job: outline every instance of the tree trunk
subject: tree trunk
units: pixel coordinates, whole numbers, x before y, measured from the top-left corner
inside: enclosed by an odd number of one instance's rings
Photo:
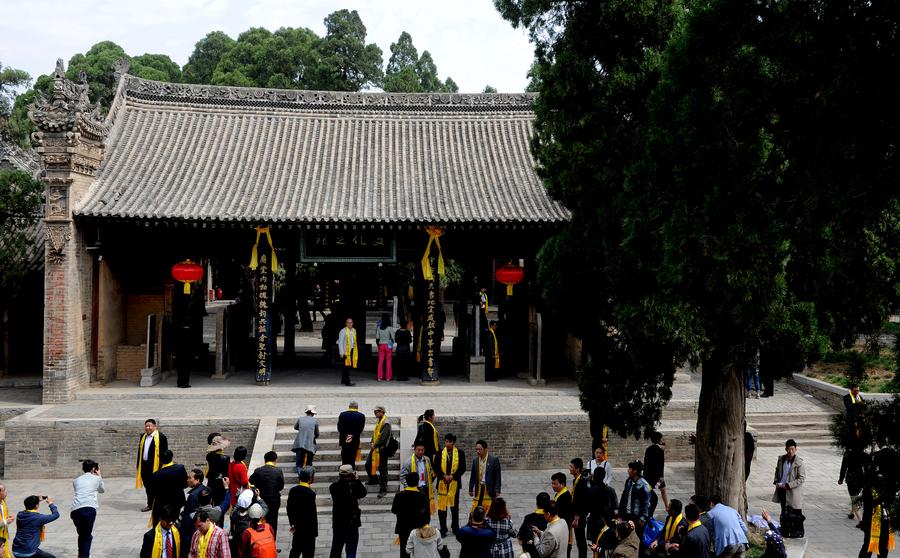
[[[744,460],[743,439],[745,412],[745,395],[740,372],[732,361],[714,354],[711,358],[702,362],[702,380],[696,431],[697,437],[695,452],[695,492],[708,497],[717,496],[726,504],[740,511],[744,511],[746,507],[746,489],[744,479]]]

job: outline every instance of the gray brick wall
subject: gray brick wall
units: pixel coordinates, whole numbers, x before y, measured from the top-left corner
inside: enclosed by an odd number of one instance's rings
[[[103,473],[108,476],[129,476],[135,474],[135,461],[139,437],[143,427],[143,421],[98,419],[73,421],[36,419],[28,420],[15,419],[6,423],[4,471],[5,478],[66,478],[75,476],[80,470],[79,459],[90,458],[100,462]],[[205,463],[206,437],[211,432],[220,432],[232,442],[231,448],[244,444],[252,454],[258,423],[257,419],[241,419],[203,420],[192,419],[160,421],[160,431],[166,434],[177,463],[182,463],[189,467]]]
[[[545,415],[535,416],[517,415],[508,416],[438,417],[439,434],[454,433],[457,437],[457,445],[465,451],[468,460],[474,459],[474,444],[480,438],[488,442],[490,452],[499,457],[504,468],[519,470],[544,469],[558,467],[564,471],[572,458],[579,457],[586,461],[591,456],[591,440],[587,415]],[[634,459],[643,459],[644,450],[650,443],[646,440],[624,439],[611,434],[609,440],[609,458],[614,467],[622,467]],[[661,429],[666,439],[666,457],[669,462],[693,460],[694,452],[688,441],[689,432]]]

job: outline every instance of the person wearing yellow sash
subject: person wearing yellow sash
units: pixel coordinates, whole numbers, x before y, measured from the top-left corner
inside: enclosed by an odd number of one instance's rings
[[[710,550],[711,543],[709,530],[702,524],[700,517],[701,513],[700,509],[696,504],[692,503],[684,507],[684,521],[687,526],[685,530],[681,544],[679,546],[679,555],[688,557],[709,558],[713,556]]]
[[[859,414],[864,410],[865,404],[860,392],[860,387],[857,382],[851,384],[849,391],[846,395],[843,396],[843,401],[848,419],[851,423],[857,419]]]
[[[433,464],[437,458],[437,454],[440,448],[439,443],[439,436],[435,424],[435,411],[432,409],[427,409],[423,414],[423,420],[418,426],[416,438],[414,443],[423,445],[425,449],[425,455],[429,457]]]
[[[310,467],[303,467],[298,474],[298,484],[289,491],[287,502],[287,517],[293,533],[290,554],[290,558],[314,558],[315,554],[316,540],[318,536],[318,522],[316,502],[316,494],[311,485],[314,480],[314,469]]]
[[[351,401],[348,410],[341,412],[338,418],[337,426],[341,451],[341,458],[342,464],[349,464],[355,468],[356,462],[361,459],[360,450],[361,435],[365,426],[365,415],[358,410],[359,407],[357,401]]]
[[[406,485],[405,481],[407,473],[415,473],[418,477],[416,485],[420,492],[426,495],[428,506],[427,511],[429,520],[431,515],[436,511],[436,506],[433,493],[432,484],[434,477],[432,462],[429,456],[425,454],[425,449],[424,445],[416,442],[413,454],[401,467],[401,484]]]
[[[16,519],[16,534],[12,544],[12,552],[13,556],[44,558],[53,558],[53,555],[41,550],[40,545],[45,539],[45,529],[47,524],[58,519],[60,515],[56,506],[50,497],[31,495],[24,499],[24,510],[18,513]],[[50,509],[51,514],[42,514],[37,511],[41,500],[45,500]]]
[[[569,474],[573,477],[572,494],[573,519],[571,525],[579,558],[587,558],[587,539],[586,530],[590,508],[590,497],[587,479],[583,478],[584,464],[582,458],[573,458],[569,466]]]
[[[557,502],[551,501],[544,507],[544,514],[547,524],[546,528],[542,530],[538,526],[532,525],[533,544],[537,555],[543,558],[562,558],[567,556],[567,542],[569,535],[569,526],[558,514]]]
[[[144,432],[141,436],[138,447],[136,463],[137,472],[135,484],[137,489],[144,488],[146,494],[147,502],[142,511],[146,512],[151,511],[155,495],[153,484],[153,474],[160,469],[160,454],[168,449],[167,437],[159,431],[155,419],[151,418],[144,422]]]
[[[560,471],[551,475],[551,487],[554,491],[553,500],[557,506],[557,513],[559,517],[565,521],[568,528],[568,543],[567,556],[571,555],[571,548],[573,541],[573,523],[575,515],[575,511],[573,503],[573,493],[568,490],[566,475]]]
[[[592,542],[589,547],[593,553],[593,558],[606,558],[618,542],[616,537],[614,524],[612,528],[607,522],[606,518],[601,516],[596,519],[597,530],[596,534],[592,534]]]
[[[668,556],[672,549],[677,549],[683,539],[684,531],[687,527],[682,513],[683,505],[680,500],[674,499],[669,502],[667,510],[667,516],[662,529],[657,537],[650,545],[649,549],[653,555]]]
[[[196,530],[193,535],[189,554],[189,558],[230,558],[231,556],[227,533],[213,522],[206,511],[200,510],[196,515],[194,520]]]
[[[473,460],[469,482],[469,494],[473,499],[472,510],[479,506],[484,508],[485,512],[489,511],[491,500],[500,495],[502,486],[501,467],[499,459],[489,454],[487,441],[483,440],[478,440],[475,445],[476,456]]]
[[[350,369],[357,369],[358,359],[358,344],[357,333],[353,325],[353,318],[347,317],[344,328],[339,332],[337,345],[339,354],[343,363],[341,384],[348,386],[352,386],[356,384],[350,381]]]
[[[399,539],[401,558],[410,558],[406,551],[409,537],[412,531],[417,528],[429,523],[429,508],[428,487],[419,486],[420,475],[416,470],[409,471],[404,464],[404,469],[401,473],[401,482],[404,488],[394,496],[391,511],[396,517],[395,532]],[[412,461],[416,460],[415,456],[411,456]],[[422,458],[427,460],[427,455]],[[424,464],[420,463],[420,469]]]
[[[7,489],[4,483],[0,480],[0,538],[6,539],[6,543],[3,547],[3,551],[0,554],[0,558],[12,558],[12,542],[10,534],[9,526],[15,522],[15,518],[11,517],[6,503],[7,493]]]
[[[391,425],[387,417],[385,407],[376,405],[374,412],[376,423],[370,446],[370,451],[366,461],[366,470],[368,474],[368,485],[380,485],[379,497],[387,493],[387,476],[388,457],[383,455],[388,444],[391,439]]]
[[[892,523],[890,500],[881,495],[880,486],[867,486],[863,492],[863,516],[861,528],[864,532],[864,542],[859,554],[860,557],[870,557],[874,554],[879,557],[886,557],[890,551],[895,549],[895,538]],[[880,465],[876,465],[876,485],[888,484],[883,482],[883,473]],[[883,491],[889,494],[891,489]]]
[[[455,536],[459,528],[459,496],[462,476],[466,470],[465,453],[460,449],[455,447],[456,435],[449,433],[444,436],[444,447],[434,464],[434,468],[437,479],[437,505],[441,537],[447,537],[447,509],[451,510],[451,528]]]
[[[159,521],[156,526],[150,529],[144,534],[139,558],[178,558],[182,549],[179,529],[175,528],[174,523],[177,513],[169,506],[164,506],[160,511]]]

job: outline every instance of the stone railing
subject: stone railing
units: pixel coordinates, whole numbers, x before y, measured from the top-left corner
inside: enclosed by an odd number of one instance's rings
[[[788,383],[800,390],[811,395],[820,401],[839,411],[843,411],[844,407],[842,397],[848,393],[848,389],[817,379],[800,374],[794,374],[788,381]],[[862,393],[863,399],[870,402],[883,401],[889,401],[893,396],[893,394],[878,393]]]

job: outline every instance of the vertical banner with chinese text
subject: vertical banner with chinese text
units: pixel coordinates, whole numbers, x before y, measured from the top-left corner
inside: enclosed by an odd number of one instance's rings
[[[267,385],[271,382],[272,348],[272,328],[270,310],[271,298],[271,270],[266,256],[262,254],[259,258],[259,264],[257,270],[257,284],[256,327],[257,356],[256,361],[256,382]]]
[[[431,280],[425,280],[426,294],[424,334],[423,368],[422,383],[439,382],[439,360],[442,331],[439,308],[439,277],[435,273]]]

